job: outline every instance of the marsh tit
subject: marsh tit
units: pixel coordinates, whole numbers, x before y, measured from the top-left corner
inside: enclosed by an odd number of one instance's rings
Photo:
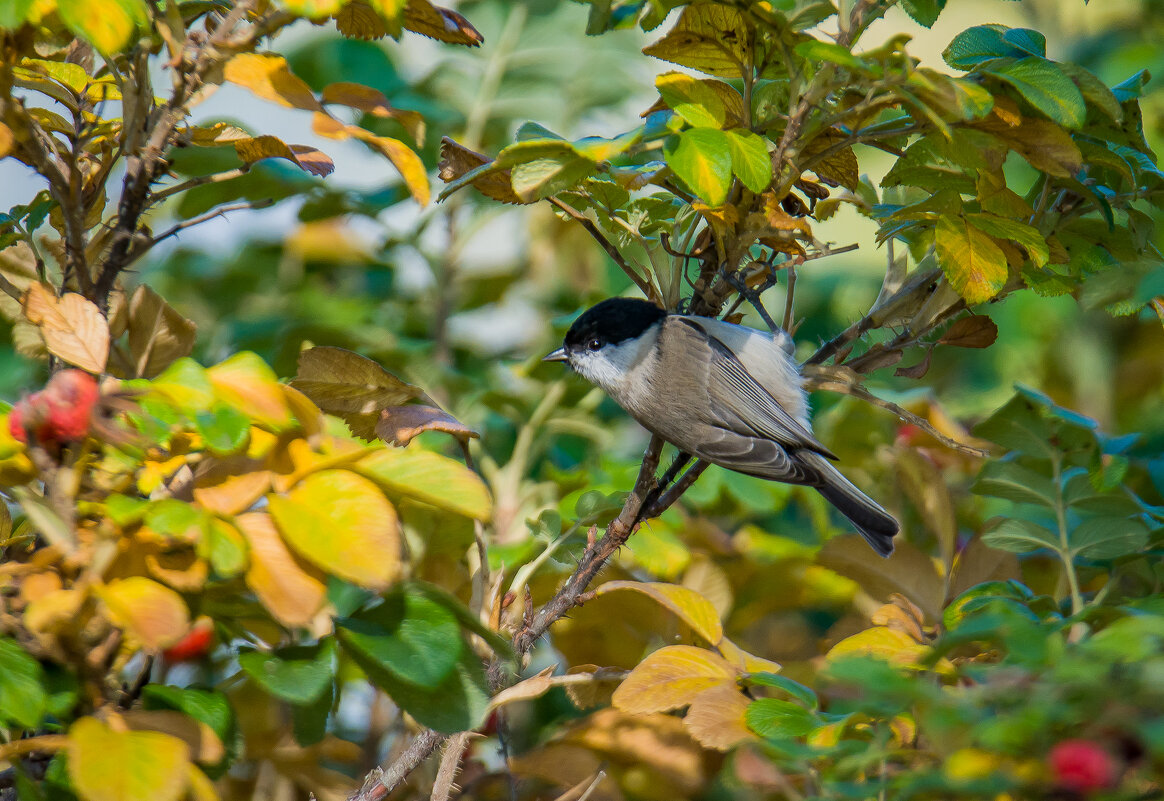
[[[645,300],[614,298],[603,301],[583,313],[568,330],[562,347],[543,359],[563,362],[604,391],[644,427],[689,455],[740,473],[815,488],[850,521],[879,555],[890,556],[899,527],[896,519],[847,480],[829,461],[838,458],[812,436],[806,395],[790,336],[780,329],[773,334],[709,318],[668,313]]]

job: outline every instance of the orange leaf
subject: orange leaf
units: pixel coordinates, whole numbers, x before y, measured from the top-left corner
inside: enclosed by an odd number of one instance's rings
[[[438,176],[446,183],[451,183],[467,173],[492,161],[486,156],[464,147],[449,137],[443,137],[441,143],[441,159],[438,165]],[[527,203],[513,190],[511,170],[502,170],[487,173],[471,182],[472,186],[486,196],[497,201],[510,204],[523,204]]]
[[[325,177],[334,171],[334,162],[325,154],[312,147],[301,145],[288,145],[275,136],[265,135],[257,137],[237,140],[233,142],[238,157],[248,165],[267,158],[281,158],[289,161],[309,173],[321,177]]]
[[[269,471],[257,470],[236,475],[216,476],[212,467],[212,471],[205,485],[196,487],[193,491],[194,500],[204,508],[216,514],[226,516],[238,514],[248,509],[269,490],[271,483],[271,475]],[[199,484],[205,480],[200,477]]]
[[[151,579],[136,576],[113,581],[103,587],[96,588],[96,592],[107,608],[111,621],[142,647],[151,651],[157,651],[172,645],[185,635],[190,625],[188,609],[181,596],[176,592]]]
[[[734,686],[740,671],[714,652],[692,646],[677,645],[662,648],[646,657],[631,673],[615,692],[612,701],[614,707],[624,712],[636,714],[667,711],[689,705],[699,693],[722,684]]]
[[[243,351],[206,370],[206,375],[212,385],[217,396],[245,413],[258,423],[277,431],[290,426],[293,421],[282,387],[272,369],[258,356],[252,352]]]
[[[364,587],[383,590],[399,575],[401,542],[395,510],[373,482],[349,470],[333,469],[312,473],[302,480],[285,496],[271,495],[269,501],[272,515],[285,540],[301,555],[328,572]]]
[[[639,592],[648,596],[680,618],[711,645],[717,645],[723,637],[723,629],[716,609],[709,601],[693,590],[682,586],[658,582],[612,581],[601,585],[596,591],[597,596],[620,590],[629,590]]]
[[[92,717],[84,717],[73,723],[68,736],[68,773],[74,787],[83,801],[179,801],[186,789],[189,760],[187,746],[182,740],[165,733],[153,731],[119,731]]]
[[[684,718],[684,724],[694,739],[707,748],[726,751],[743,742],[758,739],[747,727],[745,720],[745,712],[750,701],[735,685],[724,683],[697,694]]]
[[[31,285],[23,300],[24,316],[39,328],[49,352],[67,362],[90,372],[99,373],[104,371],[109,352],[110,338],[108,323],[96,305],[79,294],[67,292],[58,299],[50,286],[38,282]]]
[[[272,54],[240,53],[225,64],[223,75],[226,81],[242,86],[258,96],[284,106],[321,112],[322,107],[307,84],[292,73],[285,59],[281,56]]]
[[[288,549],[275,527],[270,515],[264,511],[239,515],[235,521],[250,545],[250,566],[246,574],[246,583],[256,594],[263,605],[275,619],[287,626],[306,626],[322,608],[326,599],[326,585],[316,571],[300,562]]]

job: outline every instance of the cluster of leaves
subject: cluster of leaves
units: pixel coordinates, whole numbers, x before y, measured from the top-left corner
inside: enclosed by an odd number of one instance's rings
[[[971,435],[930,399],[892,406],[914,423],[897,429],[859,379],[921,344],[927,355],[898,377],[922,378],[938,345],[989,348],[999,331],[986,314],[955,315],[1028,286],[1040,297],[1068,293],[1118,314],[1137,313],[1160,293],[1151,218],[1161,179],[1139,117],[1145,72],[1110,89],[1079,65],[1051,61],[1037,32],[980,25],[956,37],[945,57],[962,78],[918,66],[902,36],[862,53],[854,45],[890,4],[666,2],[593,2],[588,32],[674,23],[645,53],[702,74],[663,73],[641,124],[621,136],[569,140],[534,122],[512,131],[500,84],[509,68],[530,86],[564,94],[586,79],[529,78],[519,30],[537,50],[563,22],[556,9],[500,3],[506,23],[486,69],[449,63],[408,87],[372,39],[409,30],[453,44],[476,46],[482,37],[460,14],[425,2],[150,3],[56,1],[0,10],[0,151],[37,169],[51,188],[0,218],[0,304],[21,354],[107,376],[96,399],[62,407],[64,371],[0,420],[0,758],[14,765],[2,778],[27,798],[342,797],[391,742],[388,781],[397,784],[450,733],[431,795],[447,799],[463,751],[465,793],[541,796],[549,784],[570,797],[677,799],[728,789],[798,798],[1039,796],[1048,790],[1142,798],[1157,792],[1164,740],[1155,719],[1161,654],[1159,447],[1101,435],[1094,423],[1025,390]],[[350,242],[349,216],[380,224],[392,205],[429,202],[425,129],[464,118],[466,135],[441,147],[446,196],[469,185],[503,204],[551,203],[570,227],[549,227],[553,248],[586,265],[576,232],[595,236],[623,275],[579,269],[588,292],[634,285],[667,307],[719,313],[788,275],[785,326],[795,324],[795,269],[837,250],[821,239],[842,203],[873,219],[890,248],[882,295],[867,316],[812,356],[815,385],[854,394],[818,420],[818,433],[906,524],[896,556],[883,563],[840,530],[816,494],[712,469],[665,516],[640,527],[592,594],[574,584],[636,499],[621,419],[577,383],[450,352],[449,314],[488,306],[516,287],[516,276],[458,276],[469,235],[497,209],[465,192],[372,250]],[[193,122],[189,110],[222,81],[310,115],[315,134],[361,142],[393,165],[402,183],[359,193],[321,183],[334,166],[324,153],[225,121]],[[156,243],[231,209],[297,198],[301,227],[283,243],[250,245],[226,265],[187,252],[167,259],[146,285],[123,286],[122,272]],[[256,48],[299,18],[340,32],[285,56]],[[555,665],[516,681],[557,600],[573,591],[551,632]],[[437,279],[418,305],[392,272],[420,249]],[[870,147],[897,158],[878,187],[860,172]],[[346,350],[305,344],[324,339],[374,353],[429,392]],[[151,55],[176,75],[170,98],[153,98]],[[539,287],[538,303],[574,308],[558,277]],[[467,745],[472,730],[494,735],[509,760],[474,759],[494,745]],[[252,344],[265,350],[197,363],[189,355]],[[179,223],[157,235],[144,222],[168,202]],[[929,25],[945,3],[911,1],[904,8]],[[474,430],[477,472],[433,448],[467,455]],[[387,786],[373,773],[362,797],[381,798]],[[473,100],[454,109],[449,81]],[[982,462],[989,441],[1010,453]],[[120,198],[108,193],[128,159]]]

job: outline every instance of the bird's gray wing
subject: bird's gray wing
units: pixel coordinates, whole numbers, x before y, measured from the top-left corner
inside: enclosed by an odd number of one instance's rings
[[[694,323],[683,320],[687,325],[701,333],[707,344],[707,389],[713,412],[722,427],[741,435],[770,440],[789,450],[806,449],[830,458],[837,458],[781,405],[765,387],[757,381],[728,347]]]

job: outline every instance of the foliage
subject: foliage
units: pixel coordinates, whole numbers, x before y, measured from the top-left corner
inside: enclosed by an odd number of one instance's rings
[[[33,169],[48,188],[0,217],[0,306],[25,375],[43,365],[44,388],[0,409],[0,761],[0,794],[31,798],[382,797],[397,786],[447,800],[460,765],[463,795],[621,799],[763,794],[783,798],[1153,797],[1163,770],[1161,552],[1164,524],[1164,420],[1157,405],[1163,267],[1154,228],[1164,181],[1153,151],[1147,70],[1101,81],[1109,65],[1048,58],[1048,40],[1034,29],[980,23],[955,36],[942,55],[952,73],[921,65],[906,35],[866,41],[892,2],[589,2],[585,44],[571,3],[464,3],[490,44],[464,15],[423,0],[234,2],[48,1],[0,8],[0,156]],[[655,484],[662,443],[644,441],[598,394],[530,359],[549,326],[512,334],[529,304],[558,325],[587,300],[633,287],[668,308],[769,324],[770,288],[783,289],[783,327],[825,344],[801,351],[809,388],[822,390],[816,432],[905,524],[894,557],[880,561],[811,492],[695,465],[667,488]],[[335,185],[342,159],[229,119],[199,119],[199,104],[223,85],[299,113],[339,154],[358,144],[387,178],[372,189]],[[280,239],[251,238],[233,255],[157,245],[275,202],[297,208],[297,227]],[[828,270],[862,218],[887,256],[858,320],[829,301]],[[530,220],[528,271],[506,273],[482,257],[481,231],[513,219]],[[426,72],[372,41],[408,31],[438,40]],[[645,85],[623,43],[637,26],[664,72]],[[642,123],[613,136],[579,136],[598,119],[624,118],[641,99]],[[1078,302],[1095,337],[1042,324]],[[910,0],[900,5],[918,23],[933,26],[947,3]],[[1094,369],[1096,342],[1122,337],[1105,372]],[[276,52],[271,41],[289,26],[317,31]],[[443,205],[431,206],[428,170],[439,160]],[[438,770],[412,772],[444,742]],[[967,401],[968,373],[989,389]],[[998,366],[1019,352],[1027,369]]]

